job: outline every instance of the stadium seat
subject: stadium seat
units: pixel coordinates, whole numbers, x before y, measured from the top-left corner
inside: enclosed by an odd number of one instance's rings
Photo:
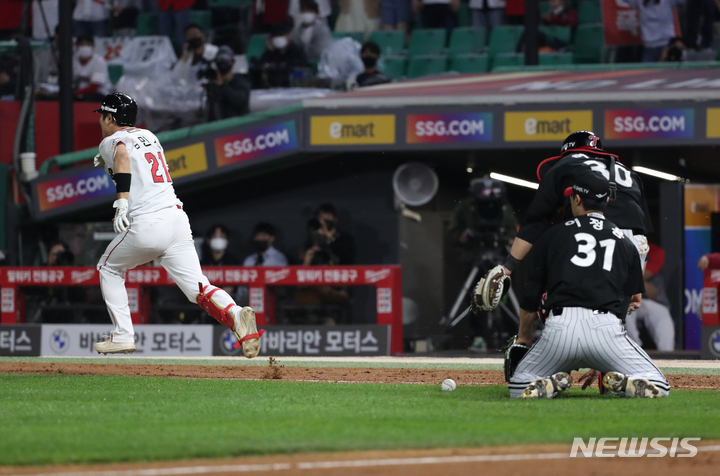
[[[540,25],[539,30],[549,37],[553,38],[557,40],[565,45],[569,45],[571,42],[571,36],[572,34],[570,26],[550,26]]]
[[[585,24],[602,22],[602,9],[600,1],[590,0],[579,1],[577,10],[578,16],[578,24]]]
[[[408,47],[408,56],[439,54],[443,51],[446,45],[446,29],[417,29],[412,32]]]
[[[408,78],[415,78],[447,72],[447,55],[417,55],[410,58],[408,66],[407,75]]]
[[[472,20],[472,14],[468,2],[461,2],[460,7],[457,14],[458,22],[458,27],[467,27],[471,26]]]
[[[540,53],[539,56],[539,65],[545,66],[548,65],[572,64],[572,60],[573,56],[572,53]]]
[[[485,28],[464,27],[460,27],[453,30],[450,38],[448,52],[451,57],[459,54],[474,53],[481,51],[485,47],[487,34]]]
[[[450,71],[455,71],[461,73],[484,73],[489,71],[488,54],[466,53],[464,54],[455,55],[450,58],[450,65],[448,69]]]
[[[124,73],[124,64],[108,64],[108,74],[110,82],[115,86]]]
[[[382,55],[392,55],[400,53],[404,49],[405,37],[405,32],[397,30],[377,30],[372,32],[368,40],[377,43],[381,49]]]
[[[493,58],[492,65],[493,70],[494,68],[502,66],[520,66],[524,65],[524,53],[502,53],[497,55]]]
[[[249,60],[254,57],[256,58],[260,58],[266,49],[266,40],[268,36],[267,34],[255,34],[250,37],[246,54],[247,59]]]
[[[382,58],[383,65],[382,72],[389,77],[394,80],[401,78],[405,75],[406,58],[401,56],[391,56]]]
[[[193,10],[190,17],[190,22],[198,25],[205,34],[206,34],[212,30],[212,12],[208,10],[200,11],[202,10]]]
[[[341,39],[347,37],[349,37],[363,45],[365,36],[364,32],[333,32],[332,35],[334,39]]]
[[[573,63],[600,63],[602,53],[604,46],[604,29],[602,24],[586,24],[584,25],[579,25],[576,32],[575,41],[573,52]]]
[[[491,58],[502,53],[512,53],[516,51],[518,43],[523,33],[523,26],[505,26],[494,27],[491,33],[488,52]]]
[[[158,18],[156,13],[140,13],[137,18],[136,31],[136,36],[152,36],[158,34]]]

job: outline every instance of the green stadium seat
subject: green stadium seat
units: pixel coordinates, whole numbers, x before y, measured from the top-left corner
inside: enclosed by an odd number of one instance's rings
[[[503,66],[524,66],[524,53],[501,53],[496,55],[493,59],[492,66],[493,70],[498,67]]]
[[[453,30],[450,38],[448,52],[451,57],[459,54],[474,53],[481,51],[485,47],[487,34],[485,28],[464,27],[460,27]]]
[[[246,54],[247,59],[249,60],[254,57],[259,59],[262,55],[266,49],[266,41],[269,35],[267,34],[255,34],[250,37]]]
[[[408,56],[440,54],[445,49],[446,43],[446,29],[417,29],[412,32],[408,47]]]
[[[467,27],[471,26],[472,22],[472,15],[470,7],[468,2],[461,2],[459,10],[457,14],[458,24],[459,27]]]
[[[158,27],[158,17],[156,13],[140,13],[137,18],[136,31],[136,36],[150,36],[157,35],[159,30]]]
[[[498,54],[515,52],[519,41],[522,36],[524,27],[520,26],[513,26],[505,25],[493,28],[491,33],[488,52],[491,58]]]
[[[212,12],[208,10],[201,11],[199,10],[193,10],[190,17],[190,23],[197,24],[206,35],[212,30]]]
[[[124,64],[108,64],[108,74],[110,82],[115,86],[124,73]]]
[[[602,24],[586,24],[584,25],[579,25],[576,32],[573,53],[573,63],[601,63],[602,53],[604,47],[604,29]]]
[[[590,0],[583,0],[578,3],[577,11],[578,15],[578,24],[598,23],[602,22],[602,9],[600,1]]]
[[[364,32],[333,32],[332,35],[334,39],[341,39],[347,37],[349,37],[363,45],[365,37]]]
[[[405,75],[406,59],[404,56],[391,56],[389,57],[383,57],[381,60],[383,65],[382,72],[389,77],[394,80],[401,78]]]
[[[539,30],[549,37],[553,38],[565,45],[569,45],[571,41],[572,32],[570,26],[550,26],[540,25]]]
[[[417,55],[410,58],[407,73],[407,78],[415,78],[447,72],[447,55]]]
[[[572,64],[572,60],[573,56],[572,53],[540,53],[539,56],[539,65],[545,66],[548,65],[567,65]]]
[[[404,50],[405,38],[405,32],[397,30],[377,30],[372,32],[368,40],[377,43],[381,49],[382,55],[395,55]]]
[[[466,53],[452,56],[450,59],[450,65],[448,69],[450,71],[455,71],[461,73],[483,73],[488,72],[489,69],[488,54]]]

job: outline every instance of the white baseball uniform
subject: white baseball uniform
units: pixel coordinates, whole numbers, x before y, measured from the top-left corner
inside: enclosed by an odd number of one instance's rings
[[[131,181],[128,202],[128,216],[131,225],[110,243],[97,266],[99,272],[103,296],[114,325],[111,340],[117,343],[134,343],[134,334],[125,286],[124,275],[127,270],[155,260],[161,264],[191,302],[196,303],[199,290],[198,282],[207,287],[208,292],[215,288],[202,273],[188,218],[175,194],[162,146],[153,133],[139,128],[129,127],[121,129],[101,142],[99,149],[105,170],[113,176],[114,159],[118,144],[124,144],[130,157]],[[224,290],[217,288],[211,299],[222,308],[236,304]]]

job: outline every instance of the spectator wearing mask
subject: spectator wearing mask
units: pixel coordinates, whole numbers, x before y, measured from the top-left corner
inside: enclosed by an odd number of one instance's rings
[[[177,79],[184,80],[190,84],[199,83],[198,72],[202,69],[207,68],[214,59],[220,49],[216,46],[205,42],[205,36],[201,28],[195,24],[190,24],[185,29],[185,41],[182,55],[173,68],[173,73]]]
[[[206,266],[239,266],[240,262],[235,256],[227,251],[230,233],[228,229],[222,225],[218,224],[210,227],[206,232],[202,248],[202,256],[201,265]]]
[[[675,37],[670,40],[667,46],[663,51],[661,58],[661,62],[681,62],[685,60],[686,53],[687,49],[685,45],[684,40],[680,37]]]
[[[311,60],[319,60],[322,53],[333,41],[331,32],[326,22],[319,17],[319,13],[318,4],[313,0],[301,0],[299,20],[296,24],[291,36],[291,40],[297,44],[302,45],[306,56]]]
[[[234,53],[229,46],[221,46],[214,60],[217,71],[214,79],[209,80],[207,87],[207,97],[208,121],[212,121],[245,115],[249,112],[249,104],[251,87],[250,80],[244,75],[233,73],[234,61]]]
[[[407,31],[409,23],[411,10],[412,9],[410,0],[383,0],[381,6],[381,28],[384,30],[394,30]]]
[[[460,0],[413,0],[413,7],[415,12],[421,15],[422,23],[423,28],[444,28],[450,31],[457,25],[457,12],[460,7]]]
[[[567,5],[565,0],[549,0],[549,11],[542,15],[541,19],[544,25],[565,26],[569,26],[573,29],[577,27],[578,19],[576,10]]]
[[[290,76],[295,68],[307,67],[308,61],[302,46],[292,41],[291,36],[292,26],[290,22],[286,22],[273,26],[271,34],[267,41],[266,49],[259,61],[262,69],[264,79],[262,81],[265,87],[290,87]]]
[[[77,0],[73,14],[73,24],[74,32],[77,37],[88,36],[93,36],[102,37],[107,36],[107,24],[112,6],[111,0]]]
[[[95,52],[94,38],[91,36],[82,36],[77,38],[77,50],[73,58],[73,80],[76,99],[84,101],[101,101],[110,91],[111,87],[109,79],[107,63],[103,57]]]
[[[493,28],[504,24],[506,0],[470,0],[469,5],[472,16],[472,26],[486,28],[489,35]]]
[[[685,0],[625,0],[630,7],[638,11],[644,50],[642,56],[642,62],[658,62],[661,58],[663,50],[667,45],[670,39],[676,36],[674,20],[673,8]]]
[[[190,18],[195,0],[158,0],[158,26],[161,35],[169,37],[178,45],[183,43],[183,33],[186,33],[186,28],[190,22]]]
[[[378,71],[377,67],[377,63],[379,59],[381,50],[378,44],[374,42],[366,42],[362,47],[360,53],[365,68],[364,72],[360,74],[356,77],[356,81],[359,87],[372,86],[392,82],[389,77]]]
[[[663,277],[659,274],[665,260],[665,250],[651,243],[644,275],[646,292],[643,296],[642,304],[640,308],[626,317],[626,327],[629,337],[638,344],[642,346],[642,342],[637,325],[637,321],[642,321],[656,346],[657,350],[669,352],[674,350],[675,332],[674,323],[669,310],[669,301],[665,289]]]
[[[301,22],[302,4],[302,0],[289,0],[286,11],[289,17],[293,20],[293,24],[298,24]],[[318,7],[318,17],[327,24],[327,19],[332,13],[332,9],[331,0],[316,0]],[[278,0],[265,0],[265,3],[272,2]],[[267,10],[268,6],[266,4],[266,10]]]
[[[713,0],[687,0],[686,13],[687,24],[685,42],[689,48],[707,50],[712,48],[713,38],[713,28],[714,22],[718,9],[718,4]],[[698,33],[700,34],[701,40],[698,45]]]
[[[270,223],[258,223],[255,227],[253,233],[253,243],[255,248],[255,252],[247,257],[244,261],[243,266],[288,266],[288,261],[285,255],[274,247],[276,229]]]

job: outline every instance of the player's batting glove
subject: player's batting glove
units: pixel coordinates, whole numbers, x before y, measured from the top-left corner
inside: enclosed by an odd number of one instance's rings
[[[116,233],[121,233],[125,231],[129,226],[130,222],[127,216],[128,208],[128,199],[117,199],[113,204],[113,206],[116,210],[115,218],[113,219],[113,223],[114,229]]]

